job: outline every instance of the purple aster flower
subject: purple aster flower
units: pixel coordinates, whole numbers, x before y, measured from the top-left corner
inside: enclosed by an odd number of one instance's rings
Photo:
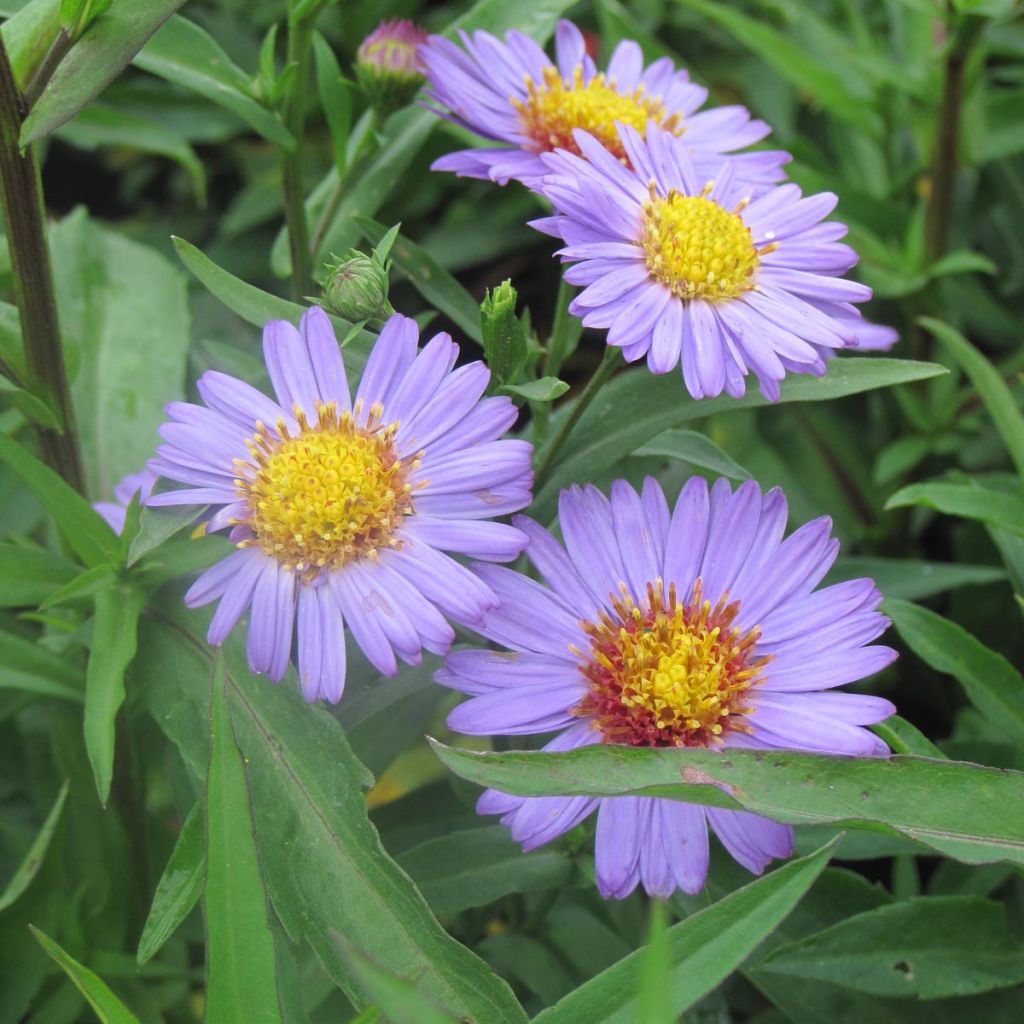
[[[487,520],[525,507],[531,499],[531,445],[521,440],[499,440],[518,415],[508,398],[482,398],[490,372],[478,361],[454,370],[458,349],[447,334],[436,334],[419,353],[417,323],[398,314],[388,320],[373,349],[353,401],[340,350],[325,312],[315,307],[304,314],[299,329],[284,321],[268,322],[263,335],[264,356],[277,401],[232,376],[210,371],[197,382],[205,406],[171,402],[152,470],[188,487],[150,497],[147,505],[213,505],[207,532],[227,529],[238,550],[204,573],[184,597],[192,608],[220,599],[207,638],[220,645],[246,609],[252,607],[246,647],[251,669],[278,681],[287,670],[295,628],[300,679],[306,700],[339,701],[345,681],[346,649],[344,625],[372,664],[386,676],[396,673],[396,657],[418,664],[422,649],[443,655],[454,638],[448,619],[473,624],[497,600],[491,589],[444,551],[495,561],[514,559],[527,540],[517,528]]]
[[[513,520],[529,538],[528,555],[545,581],[540,583],[505,568],[479,565],[474,568],[501,600],[476,629],[506,650],[462,650],[449,655],[436,680],[472,696],[449,715],[451,728],[473,735],[559,733],[544,749],[562,751],[599,743],[641,746],[781,749],[856,756],[886,756],[888,748],[864,726],[883,720],[896,710],[885,698],[835,691],[884,668],[897,656],[889,647],[868,646],[889,624],[877,610],[882,597],[868,578],[816,589],[838,554],[828,517],[809,522],[784,540],[788,503],[778,488],[765,494],[751,481],[734,491],[722,479],[710,491],[702,477],[689,479],[672,511],[657,481],[647,478],[640,495],[623,480],[613,483],[610,501],[593,486],[563,491],[558,511],[565,547],[525,516]],[[792,829],[753,814],[654,798],[518,797],[488,789],[477,804],[480,814],[499,814],[526,851],[551,841],[597,810],[596,863],[599,888],[605,897],[624,897],[641,883],[650,895],[667,896],[677,888],[692,893],[702,888],[708,864],[708,824],[734,858],[755,874],[792,850]]]
[[[431,168],[505,184],[511,178],[530,184],[547,172],[540,155],[560,147],[577,152],[574,131],[582,128],[596,137],[620,160],[628,159],[615,130],[617,124],[628,124],[643,134],[651,121],[678,138],[697,165],[709,173],[719,166],[722,155],[754,144],[769,134],[770,128],[739,105],[698,112],[707,97],[707,90],[691,82],[686,71],[677,70],[669,58],[661,58],[645,68],[640,46],[631,39],[618,43],[604,72],[599,72],[586,50],[584,36],[572,22],[562,20],[556,29],[556,63],[551,62],[536,41],[517,31],[508,32],[504,43],[487,32],[460,33],[463,47],[436,35],[420,51],[429,83],[427,95],[451,121],[500,144],[497,148],[473,149],[452,153],[436,161]],[[751,184],[766,185],[785,177],[780,167],[791,158],[785,152],[757,152],[738,156],[740,175]]]
[[[126,475],[114,488],[114,502],[94,502],[93,507],[118,535],[123,531],[128,507],[137,494],[143,501],[149,497],[158,479],[157,475],[148,467],[138,472]]]
[[[744,395],[746,373],[753,371],[766,398],[778,400],[780,382],[787,372],[824,375],[829,354],[840,347],[879,347],[896,339],[892,332],[872,333],[854,305],[872,297],[869,287],[840,277],[859,259],[853,249],[839,241],[847,232],[845,225],[824,221],[838,200],[831,192],[804,197],[795,183],[773,187],[756,198],[738,176],[734,161],[726,158],[710,181],[698,170],[680,140],[651,123],[645,139],[629,126],[619,130],[632,167],[628,169],[593,136],[577,131],[575,140],[586,159],[564,150],[544,156],[551,172],[538,189],[554,203],[555,216],[532,221],[534,227],[563,239],[562,260],[577,263],[564,274],[568,282],[585,287],[569,308],[588,327],[608,328],[608,344],[621,348],[628,362],[646,358],[652,373],[666,373],[681,362],[685,384],[693,398]]]

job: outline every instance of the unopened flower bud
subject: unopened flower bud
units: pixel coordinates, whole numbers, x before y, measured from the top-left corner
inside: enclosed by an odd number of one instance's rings
[[[418,54],[418,47],[427,41],[427,34],[425,30],[409,21],[400,18],[381,23],[359,46],[354,70],[358,81],[372,107],[383,117],[411,102],[423,82],[425,70]]]
[[[514,383],[522,369],[527,355],[527,343],[523,328],[516,314],[517,292],[507,279],[494,289],[487,292],[481,307],[481,330],[486,362],[496,384]]]
[[[383,320],[394,312],[388,300],[389,282],[388,265],[375,254],[368,255],[357,250],[351,250],[344,256],[328,266],[323,284],[325,304],[340,316],[352,321]]]

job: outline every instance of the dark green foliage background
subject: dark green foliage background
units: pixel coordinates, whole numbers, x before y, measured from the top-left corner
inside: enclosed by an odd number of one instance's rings
[[[797,859],[755,882],[716,848],[706,891],[653,907],[643,895],[604,903],[593,886],[592,823],[527,856],[473,805],[484,779],[526,792],[652,791],[712,803],[725,799],[717,788],[678,784],[681,764],[714,774],[714,763],[676,751],[587,751],[547,767],[505,742],[487,759],[427,744],[425,734],[458,746],[443,722],[456,697],[431,682],[435,660],[385,681],[352,655],[344,700],[334,710],[304,705],[293,675],[277,687],[249,675],[238,635],[219,660],[203,640],[209,614],[184,610],[179,579],[219,558],[226,541],[188,538],[187,518],[143,512],[140,533],[120,546],[84,502],[33,459],[32,421],[49,413],[3,377],[0,410],[0,1024],[248,1022],[525,1022],[893,1022],[1018,1021],[1024,993],[1024,677],[1024,496],[1024,388],[1024,13],[1014,0],[534,0],[437,3],[343,0],[324,8],[316,24],[347,77],[358,42],[385,16],[411,17],[441,32],[457,17],[500,32],[514,26],[546,40],[563,13],[594,33],[605,56],[621,38],[639,39],[649,60],[667,53],[711,89],[712,103],[743,102],[775,128],[769,144],[792,151],[791,176],[808,191],[834,190],[861,261],[854,274],[876,290],[867,316],[901,331],[890,356],[840,360],[824,380],[788,380],[780,403],[689,400],[678,377],[625,370],[598,395],[537,493],[532,515],[550,522],[560,485],[656,474],[672,497],[693,472],[784,487],[794,524],[828,513],[844,546],[833,579],[872,575],[884,594],[901,660],[866,687],[895,701],[901,716],[878,730],[904,761],[856,765],[781,755],[769,771],[740,755],[730,767],[741,805],[797,822]],[[283,225],[281,148],[292,144],[281,113],[285,0],[114,0],[68,54],[24,125],[41,161],[53,271],[90,501],[101,500],[151,453],[166,401],[194,395],[193,381],[211,366],[265,387],[258,326],[275,315],[296,319]],[[572,331],[550,240],[524,225],[543,205],[525,190],[429,173],[429,163],[469,137],[414,104],[392,115],[329,214],[343,92],[325,63],[310,82],[304,150],[309,214],[320,262],[401,222],[391,296],[393,306],[463,340],[464,359],[480,357],[478,305],[486,290],[511,277],[534,349],[520,386],[544,372],[535,351],[556,339],[568,355],[556,373],[577,393],[601,359],[603,336]],[[17,71],[59,0],[0,0],[5,43]],[[23,357],[7,240],[0,242],[0,359],[16,376]],[[540,443],[566,413],[533,401],[518,428]],[[371,337],[365,330],[346,348],[350,371],[360,370]],[[353,123],[366,104],[351,87]],[[279,22],[277,50],[261,44]]]

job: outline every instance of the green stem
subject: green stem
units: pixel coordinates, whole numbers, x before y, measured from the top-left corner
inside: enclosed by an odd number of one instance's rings
[[[966,65],[970,51],[984,24],[982,18],[967,18],[960,24],[950,45],[945,61],[941,99],[937,112],[937,133],[931,171],[931,191],[925,217],[925,246],[928,259],[935,262],[946,250],[951,219],[957,168]]]
[[[56,301],[45,230],[45,212],[39,168],[31,146],[22,153],[19,142],[21,126],[28,109],[18,89],[5,46],[0,37],[0,171],[6,232],[10,250],[16,303],[18,308],[25,356],[26,374],[25,388],[49,404],[63,430],[37,427],[42,455],[46,463],[82,494],[85,488],[58,321]]]
[[[573,406],[567,418],[542,456],[535,474],[535,491],[539,489],[552,468],[555,457],[568,439],[575,426],[593,399],[611,376],[621,361],[621,349],[608,345],[598,367]]]
[[[309,239],[309,229],[305,210],[304,167],[304,142],[307,93],[315,16],[319,9],[314,8],[309,14],[289,25],[286,62],[296,64],[295,74],[289,87],[284,109],[284,123],[296,141],[294,149],[284,155],[283,178],[284,203],[291,261],[292,298],[299,303],[312,287],[312,269]]]

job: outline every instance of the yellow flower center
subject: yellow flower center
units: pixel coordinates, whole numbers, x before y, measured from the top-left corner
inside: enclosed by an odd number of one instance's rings
[[[717,742],[727,728],[745,732],[747,727],[734,717],[749,712],[744,700],[751,687],[757,684],[768,657],[753,654],[759,635],[758,627],[743,633],[733,624],[739,610],[739,602],[729,603],[725,594],[714,607],[703,598],[699,579],[688,603],[678,602],[674,587],[670,587],[666,602],[661,579],[647,586],[647,608],[637,607],[625,591],[613,604],[615,615],[603,614],[597,622],[584,625],[591,641],[591,651],[581,654],[581,671],[590,683],[590,692],[577,707],[576,714],[594,719],[606,742],[643,746],[706,746]]]
[[[318,421],[311,426],[300,409],[295,411],[299,431],[291,435],[282,419],[272,431],[260,422],[256,434],[247,443],[255,465],[238,460],[240,476],[235,482],[249,509],[249,518],[239,521],[252,528],[254,538],[242,544],[255,544],[284,565],[308,579],[358,558],[375,557],[379,549],[396,544],[393,535],[403,516],[411,512],[411,487],[406,478],[419,460],[400,460],[393,445],[397,424],[380,425],[381,407],[375,406],[365,427],[357,425],[350,413],[339,414],[334,403],[318,406]]]
[[[652,275],[684,300],[701,299],[714,302],[732,299],[753,288],[760,257],[777,248],[776,242],[758,247],[739,213],[746,204],[742,203],[732,213],[707,197],[709,185],[701,196],[685,196],[673,191],[663,198],[657,195],[652,184],[649,201],[644,205],[641,244],[644,251],[646,264]]]
[[[511,101],[518,112],[523,130],[533,141],[536,153],[561,148],[580,154],[572,133],[577,128],[585,130],[624,163],[628,162],[616,129],[617,124],[629,125],[645,138],[647,122],[652,120],[678,136],[683,130],[680,114],[669,115],[660,98],[646,95],[642,85],[628,95],[616,90],[614,80],[609,81],[600,73],[584,84],[582,66],[576,66],[571,83],[562,79],[556,67],[548,66],[544,71],[541,84],[527,77],[528,98],[524,101],[513,97]]]

